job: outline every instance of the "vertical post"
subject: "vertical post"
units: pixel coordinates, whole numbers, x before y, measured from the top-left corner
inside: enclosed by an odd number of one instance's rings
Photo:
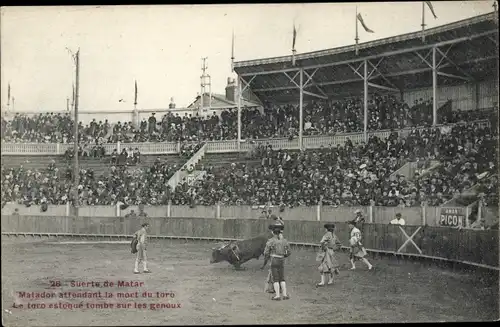
[[[368,79],[368,66],[367,68],[368,63],[367,60],[364,60],[364,79],[363,77],[364,83],[364,139],[366,143],[368,139],[367,131],[368,131]]]
[[[422,211],[422,225],[425,226],[427,222],[426,221],[426,205],[425,203],[422,207],[421,205]]]
[[[237,135],[237,147],[238,151],[241,150],[241,128],[242,130],[241,121],[241,107],[242,85],[242,81],[240,77],[238,75],[237,92],[237,130],[238,128]]]
[[[220,202],[217,202],[216,209],[216,217],[217,219],[221,218],[221,209]]]
[[[422,24],[421,22],[422,30],[422,42],[425,42],[425,4],[423,0],[422,2]]]
[[[470,210],[468,205],[465,209],[465,222],[462,222],[462,228],[463,226],[464,225],[466,226],[464,227],[469,227],[469,220]]]
[[[359,52],[358,47],[359,38],[358,31],[358,27],[357,6],[356,6],[355,23],[355,52],[356,56],[357,56]]]
[[[136,128],[138,129],[140,126],[139,118],[139,114],[137,109],[136,102],[134,105],[133,116],[132,122],[133,120],[135,127]]]
[[[478,210],[477,217],[477,221],[480,221],[481,220],[483,215],[482,211],[483,203],[483,199],[481,199],[483,198],[479,199],[478,204]]]
[[[373,223],[374,222],[373,215],[373,205],[370,205],[368,209],[369,209],[369,223]]]
[[[437,110],[437,73],[436,52],[436,47],[432,47],[432,69],[433,77],[432,75],[433,81],[433,87],[432,85],[433,91],[433,126],[437,125],[438,123]]]
[[[78,50],[75,57],[76,71],[75,91],[74,112],[74,194],[75,218],[78,218],[79,210],[79,196],[78,192],[79,180],[79,173],[78,150],[79,139],[78,120],[79,96],[79,66],[80,62],[79,60],[80,50]]]
[[[302,150],[303,148],[303,68],[301,68],[300,71],[299,92],[299,149]]]
[[[167,217],[171,217],[171,209],[172,201],[170,200],[168,201],[167,210]]]
[[[316,207],[316,215],[317,221],[321,221],[321,212],[322,204],[322,200],[321,198]]]
[[[479,102],[480,94],[480,87],[479,82],[476,81],[474,84],[475,91],[474,102],[474,106],[476,110],[478,110],[480,106],[480,100]]]

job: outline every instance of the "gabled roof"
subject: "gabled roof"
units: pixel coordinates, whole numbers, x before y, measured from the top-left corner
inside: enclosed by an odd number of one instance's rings
[[[212,109],[218,109],[233,108],[237,107],[237,103],[226,98],[226,96],[221,94],[216,94],[212,93],[212,98],[211,105]],[[260,104],[250,101],[246,99],[242,98],[241,103],[241,107],[256,107],[260,106]],[[187,109],[198,108],[200,104],[200,95],[198,95],[192,103],[188,107]],[[209,98],[209,94],[205,92],[204,97],[205,103],[208,103]]]

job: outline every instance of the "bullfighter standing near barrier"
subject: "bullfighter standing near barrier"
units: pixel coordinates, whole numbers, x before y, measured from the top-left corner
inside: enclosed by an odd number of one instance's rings
[[[134,238],[133,244],[135,240],[136,246],[137,256],[136,256],[134,272],[135,274],[139,274],[139,265],[141,262],[143,263],[144,273],[148,273],[152,272],[147,268],[147,256],[146,252],[147,244],[147,232],[149,228],[149,223],[143,223],[141,228],[134,234]]]
[[[272,274],[272,270],[270,266],[265,284],[265,292],[270,293],[274,293],[273,281]],[[279,219],[280,218],[275,218],[275,220],[274,225],[269,225],[269,229],[271,232],[272,236],[274,236],[273,230],[275,225],[276,226],[280,227],[279,226],[283,227],[280,231],[280,234],[278,235],[279,239],[283,239],[283,234],[284,225],[283,220]],[[267,265],[269,258],[265,258],[264,262],[261,268],[262,270]]]
[[[287,241],[284,237],[279,237],[284,227],[280,225],[272,225],[273,236],[274,237],[268,240],[264,253],[266,260],[271,259],[271,272],[275,294],[272,300],[281,300],[280,293],[280,288],[283,295],[283,299],[285,300],[289,299],[287,292],[286,284],[284,274],[284,266],[285,258],[291,254],[290,247]]]
[[[338,268],[339,266],[338,261],[334,252],[340,250],[341,244],[334,232],[335,227],[333,223],[327,223],[324,225],[326,232],[322,238],[320,243],[321,251],[318,255],[318,259],[321,263],[318,268],[321,274],[321,282],[316,285],[319,286],[325,286],[326,275],[330,276],[329,277],[328,286],[334,283],[333,274],[339,274]]]
[[[362,236],[360,230],[356,226],[356,221],[349,221],[348,223],[350,230],[350,244],[351,248],[350,253],[350,261],[352,266],[350,270],[356,269],[355,264],[355,259],[362,260],[367,266],[370,271],[373,267],[370,263],[365,257],[367,253],[365,248],[363,247],[361,242]]]

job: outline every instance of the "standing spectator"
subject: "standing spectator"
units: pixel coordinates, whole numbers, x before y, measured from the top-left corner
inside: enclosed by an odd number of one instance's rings
[[[138,217],[141,218],[147,218],[148,216],[146,212],[144,212],[144,206],[143,204],[139,204],[139,212]]]
[[[148,120],[149,133],[150,135],[153,134],[156,130],[156,122],[155,113],[152,113]]]
[[[19,216],[20,214],[19,215],[19,210],[17,207],[12,214],[12,216]]]
[[[133,153],[133,160],[134,164],[137,164],[141,162],[140,157],[140,153],[138,148],[136,147]]]
[[[396,215],[395,219],[391,220],[390,223],[390,224],[395,225],[400,225],[404,226],[405,225],[405,221],[402,217],[401,213],[396,213]]]
[[[356,221],[357,226],[362,226],[365,222],[365,218],[364,218],[362,210],[358,209],[355,212],[356,216],[354,220],[355,223]]]
[[[114,149],[111,155],[111,162],[112,164],[116,164],[117,163],[118,155],[117,149]]]

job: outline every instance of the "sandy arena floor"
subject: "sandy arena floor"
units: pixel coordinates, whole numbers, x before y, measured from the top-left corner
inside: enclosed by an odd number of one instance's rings
[[[319,278],[313,249],[295,249],[286,266],[287,282],[291,300],[278,302],[270,300],[270,295],[263,292],[267,269],[260,271],[262,260],[246,262],[247,271],[234,271],[228,263],[209,264],[211,242],[154,241],[150,244],[148,253],[152,274],[133,275],[134,258],[128,244],[50,244],[61,240],[7,239],[2,236],[2,274],[3,322],[4,326],[141,325],[261,324],[384,322],[467,321],[491,320],[498,318],[498,274],[474,271],[452,270],[418,262],[399,261],[391,258],[370,258],[376,269],[370,272],[359,262],[357,271],[348,271],[348,255],[341,254],[342,269],[333,286],[322,288],[313,287]],[[107,299],[19,299],[19,292],[73,292],[77,291],[110,292],[115,297]],[[114,309],[62,309],[48,308],[59,302],[85,306],[89,303],[113,303]],[[114,281],[115,286],[105,288],[71,287],[71,281],[90,281],[101,282]],[[143,287],[117,287],[117,281],[143,281]],[[137,290],[139,298],[117,299],[117,292],[128,292],[133,296]],[[45,304],[45,309],[27,308],[28,303]],[[175,297],[158,298],[156,292],[174,293]],[[167,305],[175,307],[152,309],[151,304]],[[50,288],[50,281],[61,283],[61,287]],[[153,297],[141,297],[143,291],[151,292]],[[13,302],[23,304],[23,308],[13,308]],[[145,304],[147,308],[134,308]],[[117,308],[118,303],[123,306],[128,308]]]

